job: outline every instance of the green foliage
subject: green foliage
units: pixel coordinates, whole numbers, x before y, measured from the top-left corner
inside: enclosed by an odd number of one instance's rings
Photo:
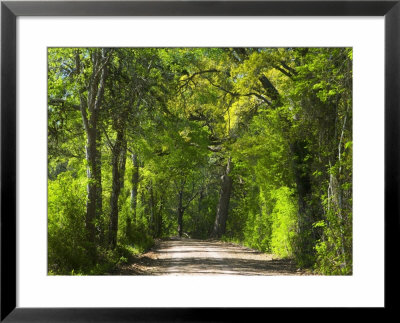
[[[66,273],[73,269],[77,270],[91,265],[88,251],[91,247],[88,243],[85,237],[85,231],[83,226],[85,215],[85,205],[86,201],[85,182],[85,178],[74,178],[70,172],[65,172],[58,175],[57,180],[48,182],[48,265],[48,269],[54,272]]]
[[[315,247],[317,255],[317,260],[315,266],[318,271],[319,272],[326,275],[348,275],[352,274],[352,255],[351,251],[352,241],[351,234],[341,220],[339,215],[330,210],[327,214],[327,221],[329,221],[329,225],[324,226],[324,235],[317,243]],[[347,221],[351,222],[351,214],[347,214]]]
[[[129,262],[133,254],[143,252],[152,246],[154,239],[178,235],[178,214],[182,215],[183,234],[194,238],[208,238],[212,233],[219,203],[223,176],[230,176],[232,183],[224,240],[237,242],[282,257],[294,258],[300,267],[311,267],[323,275],[352,274],[352,48],[48,48],[48,274],[102,274],[112,272],[116,266]],[[88,222],[88,186],[100,186],[96,192],[97,206],[93,222]],[[91,137],[96,139],[97,160],[89,160],[87,148]],[[110,247],[110,239],[116,231],[116,245]],[[228,159],[233,163],[228,175],[226,167]],[[95,227],[94,238],[90,236],[90,223]],[[112,226],[112,214],[116,215],[116,228]],[[93,178],[93,170],[97,170],[101,176]]]
[[[297,232],[297,202],[294,197],[293,190],[291,190],[287,187],[282,187],[275,191],[274,191],[272,196],[275,201],[272,213],[271,214],[272,227],[271,242],[271,250],[273,253],[282,257],[288,257],[293,256],[293,250],[294,238]]]
[[[133,228],[129,237],[118,246],[116,250],[108,250],[100,246],[92,246],[87,240],[83,224],[85,215],[86,187],[86,182],[84,177],[77,178],[73,176],[71,172],[63,172],[53,181],[49,180],[48,185],[48,265],[49,275],[72,274],[76,275],[80,274],[97,275],[104,274],[111,271],[117,265],[127,262],[133,254],[141,253],[148,249],[153,245],[154,241],[141,227]],[[94,262],[89,251],[95,249],[96,259]]]

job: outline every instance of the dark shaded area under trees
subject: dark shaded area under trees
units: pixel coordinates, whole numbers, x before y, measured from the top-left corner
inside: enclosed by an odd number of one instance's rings
[[[145,251],[157,237],[183,236],[201,239],[214,238],[237,242],[262,251],[295,259],[297,266],[311,268],[322,274],[352,274],[352,48],[48,48],[48,257],[50,274],[103,274],[117,264],[127,262],[130,255]]]

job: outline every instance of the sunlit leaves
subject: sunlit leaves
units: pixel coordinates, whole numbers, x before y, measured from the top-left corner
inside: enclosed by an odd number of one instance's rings
[[[87,110],[87,118],[98,117],[99,149],[101,156],[103,211],[100,226],[107,230],[110,198],[112,194],[112,155],[118,131],[122,129],[127,141],[126,170],[118,206],[121,218],[118,235],[122,244],[148,245],[155,218],[161,219],[163,236],[176,234],[178,199],[181,193],[185,206],[184,225],[191,234],[206,238],[214,222],[222,178],[228,158],[232,160],[233,189],[225,238],[241,242],[264,251],[295,258],[302,264],[313,261],[320,273],[351,273],[352,147],[352,48],[113,48],[108,67],[102,108],[98,116]],[[49,217],[53,264],[67,268],[79,267],[69,249],[62,255],[63,242],[56,238],[77,229],[66,241],[85,253],[84,218],[86,198],[86,143],[87,139],[80,109],[90,100],[89,87],[95,66],[93,58],[101,48],[48,48],[48,141],[49,163]],[[129,234],[128,223],[133,214],[131,200],[132,179],[135,171],[139,172],[136,210],[137,222]],[[312,245],[307,255],[300,244]],[[76,190],[76,199],[72,191],[66,191],[69,187]],[[132,155],[137,155],[137,165],[132,160]],[[308,189],[302,193],[304,182]]]

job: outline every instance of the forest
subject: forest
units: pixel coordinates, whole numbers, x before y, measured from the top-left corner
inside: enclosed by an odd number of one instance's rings
[[[185,239],[213,239],[235,243],[283,258],[293,259],[298,266],[323,275],[352,275],[352,48],[48,48],[48,275],[107,275],[118,265],[129,262],[132,256],[145,252],[159,239],[174,237]]]

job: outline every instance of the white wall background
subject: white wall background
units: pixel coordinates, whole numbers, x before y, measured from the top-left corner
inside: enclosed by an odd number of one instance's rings
[[[106,307],[203,306],[243,307],[361,306],[383,306],[384,278],[384,161],[384,19],[364,17],[356,18],[291,18],[265,17],[189,18],[185,17],[139,18],[70,18],[18,17],[18,131],[17,145],[18,161],[18,214],[17,218],[18,236],[18,307]],[[354,272],[353,276],[345,277],[304,276],[300,277],[275,276],[257,277],[157,277],[123,276],[71,277],[47,276],[47,89],[46,52],[48,46],[136,46],[140,47],[213,46],[217,47],[230,46],[284,47],[293,46],[354,46]]]

